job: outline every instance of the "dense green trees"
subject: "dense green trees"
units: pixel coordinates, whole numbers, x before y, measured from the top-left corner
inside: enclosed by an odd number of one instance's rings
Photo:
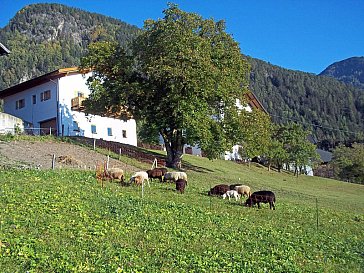
[[[315,150],[317,147],[308,140],[309,132],[303,129],[303,127],[297,124],[290,123],[286,125],[276,126],[272,128],[271,140],[267,149],[265,156],[268,162],[268,168],[270,169],[271,165],[275,165],[279,171],[282,169],[283,165],[293,167],[295,175],[305,172],[305,166],[313,166],[318,161],[319,157]]]
[[[202,148],[206,155],[211,158],[217,157],[243,139],[247,134],[242,131],[246,120],[236,103],[236,99],[244,102],[244,93],[248,91],[249,66],[242,56],[236,42],[225,31],[225,24],[221,21],[215,22],[211,19],[205,20],[199,15],[182,11],[174,4],[164,11],[165,17],[157,21],[149,20],[145,22],[144,30],[136,39],[131,48],[131,55],[127,55],[123,47],[112,43],[95,43],[90,46],[89,54],[82,61],[82,68],[92,67],[96,73],[90,80],[90,87],[93,92],[86,104],[86,108],[95,113],[123,109],[145,123],[151,128],[155,128],[164,140],[167,153],[167,164],[173,167],[180,163],[184,144],[197,145]],[[259,133],[259,128],[255,128],[255,132]]]
[[[311,130],[319,142],[326,141],[330,143],[331,147],[337,143],[345,141],[349,142],[363,140],[364,124],[364,92],[342,83],[334,79],[302,72],[289,70],[255,59],[249,58],[252,68],[250,85],[252,90],[260,100],[271,116],[274,123],[281,124],[286,124],[290,122],[296,122],[301,124],[307,129]]]
[[[347,59],[340,61],[334,63],[329,66],[323,71],[319,74],[322,75],[329,76],[362,89],[364,91],[364,57],[352,57]]]
[[[337,179],[360,184],[364,184],[364,144],[353,143],[351,147],[347,147],[343,145],[337,146],[333,152],[333,159],[332,164],[334,168],[334,173]]]

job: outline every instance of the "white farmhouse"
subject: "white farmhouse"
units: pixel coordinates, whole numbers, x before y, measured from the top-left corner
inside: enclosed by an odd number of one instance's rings
[[[136,123],[134,119],[125,121],[108,117],[103,117],[95,115],[88,115],[82,111],[82,101],[91,93],[86,84],[87,78],[90,74],[83,75],[77,68],[70,68],[60,69],[30,80],[11,87],[0,92],[0,99],[4,99],[4,112],[19,118],[23,120],[24,124],[25,130],[31,130],[35,134],[53,134],[59,136],[81,136],[118,142],[137,146]]]

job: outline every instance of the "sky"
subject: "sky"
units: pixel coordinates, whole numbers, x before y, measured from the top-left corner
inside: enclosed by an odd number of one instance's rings
[[[177,4],[182,10],[199,14],[204,18],[211,18],[217,21],[222,20],[226,21],[226,30],[239,44],[242,53],[285,68],[318,74],[332,63],[356,56],[364,56],[364,0],[233,0],[96,0],[55,0],[51,1],[15,0],[0,0],[0,28],[6,26],[19,10],[25,6],[34,3],[58,3],[88,11],[103,14],[142,28],[146,19],[158,19],[163,18],[163,12],[167,7],[168,1]]]

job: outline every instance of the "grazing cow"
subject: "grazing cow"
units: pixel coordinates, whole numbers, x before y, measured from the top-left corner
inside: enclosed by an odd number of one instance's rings
[[[222,196],[224,200],[227,196],[230,201],[230,198],[234,197],[237,202],[240,198],[240,194],[235,190],[230,190],[228,191],[222,195]]]
[[[182,195],[184,192],[185,188],[187,184],[187,181],[183,179],[178,179],[176,182],[176,189],[177,193],[179,191]]]
[[[256,204],[258,204],[258,208],[260,208],[260,203],[269,203],[271,209],[275,210],[275,207],[274,202],[276,201],[274,192],[269,191],[259,191],[255,192],[246,200],[245,205],[246,206],[252,207],[253,206]]]
[[[220,184],[218,185],[217,185],[210,189],[210,192],[209,190],[208,195],[218,195],[220,196],[224,194],[229,190],[230,190],[229,185],[224,184]]]
[[[161,183],[163,178],[163,174],[162,170],[158,169],[154,168],[156,169],[148,170],[146,171],[148,175],[149,178],[152,179],[159,179],[159,180]]]

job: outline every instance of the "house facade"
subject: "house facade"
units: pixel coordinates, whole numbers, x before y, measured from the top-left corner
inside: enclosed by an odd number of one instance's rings
[[[136,123],[134,119],[126,121],[114,118],[86,114],[83,110],[82,102],[91,93],[86,84],[87,78],[91,73],[84,75],[76,68],[66,68],[57,70],[11,87],[0,92],[0,97],[4,102],[4,112],[19,118],[23,120],[24,125],[24,129],[34,134],[51,134],[59,136],[81,136],[118,142],[137,146]]]

